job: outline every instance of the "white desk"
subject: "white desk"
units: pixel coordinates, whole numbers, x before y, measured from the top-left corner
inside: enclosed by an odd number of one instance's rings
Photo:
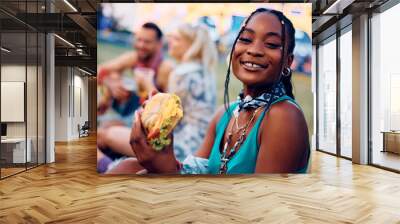
[[[12,150],[12,163],[20,163],[31,162],[31,148],[32,142],[30,138],[27,138],[27,142],[26,153],[25,150],[25,138],[7,138],[5,139],[1,139],[2,149],[3,152],[3,147],[7,147],[7,149],[6,150],[10,149],[8,147],[13,147]]]

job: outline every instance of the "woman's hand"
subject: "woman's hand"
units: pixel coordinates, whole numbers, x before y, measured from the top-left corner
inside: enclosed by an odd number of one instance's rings
[[[144,167],[149,173],[178,173],[177,162],[173,150],[173,137],[171,134],[171,144],[160,151],[155,151],[147,142],[146,136],[144,131],[142,125],[140,117],[141,115],[141,111],[137,111],[135,114],[135,120],[131,132],[130,142],[132,150],[134,151],[137,159],[140,165]]]

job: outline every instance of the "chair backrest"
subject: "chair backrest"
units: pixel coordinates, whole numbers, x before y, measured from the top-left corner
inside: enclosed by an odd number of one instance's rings
[[[89,121],[85,121],[84,126],[83,124],[82,129],[89,129],[90,128]]]

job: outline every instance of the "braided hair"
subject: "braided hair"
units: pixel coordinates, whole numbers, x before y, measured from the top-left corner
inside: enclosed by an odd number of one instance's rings
[[[224,90],[224,104],[225,108],[229,113],[229,91],[228,93],[229,86],[231,69],[232,57],[237,41],[250,20],[255,14],[260,13],[269,13],[274,15],[278,18],[282,25],[282,36],[281,34],[282,42],[282,48],[281,67],[280,72],[282,73],[284,69],[284,62],[285,58],[288,55],[292,54],[295,46],[295,30],[293,25],[291,21],[281,12],[276,10],[272,10],[264,8],[258,8],[257,10],[253,11],[250,15],[245,21],[234,41],[230,52],[228,68],[225,81]],[[286,94],[290,97],[294,99],[293,91],[293,87],[291,81],[292,73],[290,69],[289,75],[281,76],[281,80],[285,88]],[[288,39],[286,43],[286,34],[288,34]],[[285,50],[287,45],[287,52]]]

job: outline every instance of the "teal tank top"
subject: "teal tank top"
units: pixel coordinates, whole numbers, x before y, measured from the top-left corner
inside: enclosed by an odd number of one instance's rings
[[[251,174],[255,172],[256,163],[259,149],[258,135],[259,127],[263,118],[265,114],[269,108],[265,108],[248,134],[248,135],[238,151],[235,154],[227,164],[227,174]],[[220,144],[223,138],[226,129],[231,117],[226,111],[218,123],[216,127],[216,136],[213,147],[211,153],[209,157],[208,168],[210,174],[219,174],[221,153],[220,150]],[[270,106],[281,101],[288,100],[298,105],[291,97],[284,95],[273,102]],[[298,173],[306,173],[307,171],[309,161],[309,157],[310,152],[308,151],[308,159],[306,165],[301,169],[296,172]],[[237,103],[233,103],[230,107],[230,110],[233,111],[238,105]]]

